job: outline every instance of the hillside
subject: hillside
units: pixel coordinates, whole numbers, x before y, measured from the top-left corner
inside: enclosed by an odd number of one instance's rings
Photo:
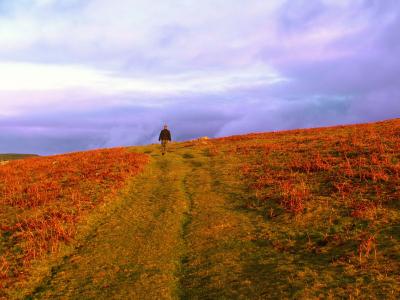
[[[162,157],[157,145],[91,152],[13,162],[0,167],[0,222],[1,236],[0,253],[1,297],[43,299],[65,298],[94,299],[245,299],[292,298],[297,299],[342,298],[399,299],[400,292],[400,119],[379,123],[255,134],[171,144],[169,153]]]
[[[1,232],[0,245],[0,298],[8,294],[7,290],[14,290],[16,284],[30,279],[32,266],[46,256],[50,259],[57,254],[63,252],[63,247],[71,245],[79,231],[76,225],[97,207],[101,205],[121,188],[127,179],[139,173],[148,160],[146,155],[131,153],[124,149],[105,149],[100,150],[56,156],[16,160],[0,167],[0,228]]]
[[[39,155],[31,154],[14,154],[8,153],[10,154],[0,154],[0,161],[7,161],[19,159],[34,157],[36,157]]]

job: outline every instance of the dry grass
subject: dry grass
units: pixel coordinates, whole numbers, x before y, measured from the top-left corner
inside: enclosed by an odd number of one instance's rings
[[[80,247],[65,257],[37,287],[28,297],[36,299],[55,299],[59,298],[78,299],[171,299],[175,298],[178,282],[176,275],[182,250],[181,229],[183,216],[187,209],[186,202],[180,181],[185,171],[181,161],[176,161],[170,158],[152,161],[140,175],[135,177],[116,201],[112,212],[108,209],[90,235],[86,236]]]
[[[301,213],[305,206],[304,202],[313,197],[331,195],[347,205],[351,204],[353,209],[362,211],[369,207],[375,206],[394,201],[399,198],[400,159],[399,155],[400,143],[400,120],[396,120],[381,123],[342,127],[337,127],[263,134],[253,134],[245,136],[220,139],[214,142],[215,147],[230,148],[230,153],[241,157],[241,160],[246,162],[242,167],[242,175],[248,179],[248,184],[259,196],[262,201],[275,198],[289,211],[295,213]],[[362,216],[363,212],[353,212],[354,216]]]
[[[234,178],[239,179],[237,197],[242,199],[244,208],[250,212],[256,212],[265,217],[265,237],[260,239],[273,246],[275,253],[280,253],[289,261],[295,262],[290,268],[293,277],[286,284],[295,287],[288,296],[309,298],[334,296],[345,297],[358,297],[367,296],[373,298],[393,298],[400,295],[400,210],[400,119],[369,124],[236,136],[211,140],[210,153],[220,152],[214,156],[220,171],[228,175],[223,179],[225,183]]]
[[[126,149],[106,149],[72,154],[13,161],[6,165],[0,166],[0,228],[1,232],[0,247],[0,276],[1,280],[0,289],[7,288],[28,276],[31,262],[48,253],[56,253],[61,245],[72,241],[76,232],[76,223],[89,211],[104,201],[105,197],[115,192],[121,188],[127,178],[140,172],[143,167],[148,161],[147,156],[128,152]]]
[[[87,236],[84,245],[65,259],[36,290],[34,295],[46,297],[71,295],[132,298],[243,299],[287,298],[298,299],[345,298],[398,299],[400,295],[400,119],[380,123],[237,136],[200,142],[172,143],[169,154],[161,157],[157,146],[136,147],[136,151],[151,154],[153,161],[144,174],[134,181],[134,188],[98,226],[92,235]],[[146,157],[120,150],[93,152],[83,160],[81,154],[14,162],[0,167],[0,175],[7,179],[7,184],[0,184],[3,226],[1,243],[0,268],[4,278],[24,276],[15,272],[26,270],[24,263],[45,252],[50,253],[73,238],[79,219],[104,199],[104,195],[117,190],[129,176],[136,174],[147,161]]]

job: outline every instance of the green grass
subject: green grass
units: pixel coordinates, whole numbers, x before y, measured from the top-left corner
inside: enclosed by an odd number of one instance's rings
[[[158,145],[132,147],[132,151],[148,153],[152,160],[143,174],[133,179],[123,192],[92,213],[88,220],[82,222],[79,237],[71,247],[56,259],[43,261],[41,270],[25,289],[11,295],[15,298],[44,299],[62,298],[87,299],[294,299],[398,299],[400,295],[400,215],[398,202],[389,202],[377,208],[374,220],[351,217],[347,206],[334,197],[328,182],[320,183],[318,177],[308,182],[314,194],[305,204],[304,212],[297,214],[290,213],[280,204],[278,195],[271,192],[268,199],[261,199],[248,184],[248,179],[239,171],[244,164],[258,165],[259,149],[250,155],[239,155],[245,141],[238,140],[230,143],[171,143],[167,154],[162,157]],[[360,261],[357,254],[360,234],[371,231],[376,233],[377,255],[372,254]],[[284,153],[272,153],[271,160],[282,164],[290,161]],[[273,144],[271,139],[251,139],[256,145]],[[277,136],[281,143],[293,140],[289,133]],[[304,139],[304,144],[313,145],[312,138]],[[274,165],[279,171],[280,165]]]
[[[214,170],[220,183],[216,189],[233,203],[237,203],[235,211],[245,215],[250,215],[257,230],[250,235],[252,245],[248,250],[253,256],[254,261],[249,263],[241,275],[255,279],[251,281],[256,291],[255,298],[263,295],[268,298],[294,298],[299,299],[332,298],[363,298],[378,299],[383,298],[396,299],[400,294],[399,274],[395,271],[400,262],[400,256],[393,253],[400,253],[399,243],[400,239],[400,215],[398,208],[387,212],[388,208],[383,208],[378,214],[384,217],[373,224],[367,221],[349,217],[347,208],[329,197],[319,197],[307,202],[306,212],[295,217],[286,212],[273,200],[260,202],[253,191],[249,191],[237,175],[240,161],[232,155],[221,154],[214,159]],[[372,255],[360,264],[357,254],[359,242],[357,238],[360,233],[372,227],[381,229],[377,243],[377,259]]]
[[[42,261],[35,276],[25,288],[9,294],[14,298],[20,298],[24,295],[29,299],[50,299],[62,297],[107,299],[111,297],[117,298],[164,299],[227,299],[259,296],[271,276],[275,264],[263,242],[257,240],[263,226],[263,218],[250,211],[243,210],[241,201],[229,182],[224,183],[223,169],[217,169],[216,161],[202,148],[193,147],[189,148],[184,144],[172,144],[167,156],[161,156],[158,147],[154,146],[133,148],[134,151],[152,151],[152,161],[143,174],[134,179],[119,197],[93,213],[87,222],[82,223],[81,232],[73,247],[67,249],[58,257]],[[274,290],[275,283],[267,286]]]
[[[162,159],[158,153],[156,157],[143,173],[133,180],[119,197],[108,204],[112,207],[106,210],[92,218],[90,230],[85,232],[78,240],[74,250],[67,254],[56,263],[48,267],[48,273],[28,294],[28,299],[51,299],[62,297],[81,299],[93,298],[98,299],[109,299],[114,297],[126,299],[140,299],[144,297],[151,299],[165,299],[178,294],[179,284],[176,274],[179,267],[184,245],[181,237],[181,233],[184,215],[187,209],[185,196],[182,186],[181,178],[185,168],[179,159],[175,160],[171,154],[168,159]]]

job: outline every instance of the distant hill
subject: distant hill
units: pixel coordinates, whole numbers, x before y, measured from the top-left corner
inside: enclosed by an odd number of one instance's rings
[[[15,154],[9,153],[7,154],[0,154],[0,161],[11,160],[22,159],[30,157],[36,157],[40,155],[32,154]]]

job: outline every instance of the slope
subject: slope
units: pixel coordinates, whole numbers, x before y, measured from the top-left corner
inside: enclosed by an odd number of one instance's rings
[[[158,146],[132,147],[132,151],[146,153],[152,158],[142,174],[132,179],[123,194],[113,200],[111,208],[105,207],[73,250],[55,263],[52,269],[28,294],[27,298],[36,299],[70,298],[75,299],[236,299],[294,298],[298,299],[343,298],[397,299],[400,295],[400,213],[399,209],[400,141],[400,119],[380,123],[250,135],[172,144],[166,157],[160,155]]]

